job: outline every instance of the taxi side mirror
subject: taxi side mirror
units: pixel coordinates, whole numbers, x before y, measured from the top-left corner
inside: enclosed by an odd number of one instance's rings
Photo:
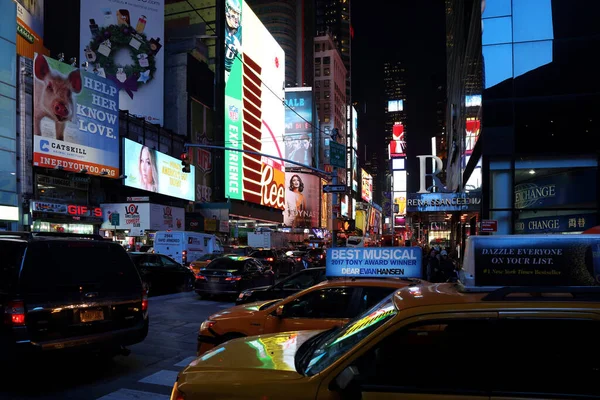
[[[349,388],[354,380],[359,374],[358,368],[354,366],[347,366],[335,379],[335,385],[338,389],[343,391]]]

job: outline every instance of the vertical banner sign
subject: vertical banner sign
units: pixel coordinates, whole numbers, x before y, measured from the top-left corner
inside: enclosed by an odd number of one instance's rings
[[[312,114],[312,88],[288,88],[285,92],[287,108],[285,110],[285,135],[284,139],[285,149],[285,158],[308,166],[313,166]],[[289,164],[290,167],[296,167],[299,165]]]
[[[119,174],[118,90],[113,82],[88,72],[73,67],[37,53],[34,59],[34,112],[34,150],[34,166],[49,168],[59,168],[72,172],[84,172],[91,175],[99,175],[111,178],[117,178]]]
[[[208,149],[198,148],[192,148],[191,160],[196,170],[195,181],[196,201],[201,202],[212,202],[213,172],[212,151]],[[214,144],[214,131],[213,126],[209,123],[213,120],[212,116],[213,110],[192,99],[190,102],[190,111],[191,137],[192,143],[210,145]]]
[[[284,93],[284,52],[246,3],[238,0],[227,0],[225,6],[225,55],[224,59],[225,95],[225,142],[227,147],[255,152],[284,158],[283,136],[285,127]],[[282,161],[254,154],[225,150],[225,194],[228,198],[246,201],[284,210],[285,205],[285,175]]]
[[[164,59],[164,53],[161,49],[164,41],[164,0],[135,0],[127,1],[105,0],[82,1],[80,20],[80,62],[88,62],[88,71],[111,80],[119,88],[120,108],[153,123],[163,125]]]
[[[320,226],[319,215],[321,180],[318,176],[302,173],[286,173],[286,207],[284,211],[284,217],[283,221],[286,226],[297,228],[315,228]]]

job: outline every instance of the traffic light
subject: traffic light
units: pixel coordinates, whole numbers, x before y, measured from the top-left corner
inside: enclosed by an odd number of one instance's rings
[[[186,150],[186,152],[182,152],[180,157],[182,166],[183,166],[182,171],[182,172],[186,173],[190,173],[191,171],[190,165],[189,162],[189,156],[187,152]]]

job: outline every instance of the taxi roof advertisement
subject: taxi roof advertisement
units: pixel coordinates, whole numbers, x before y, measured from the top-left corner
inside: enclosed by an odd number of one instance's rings
[[[474,265],[474,282],[476,286],[589,286],[598,285],[598,278],[600,274],[600,235],[533,235],[520,237],[516,241],[514,236],[493,236],[487,237],[483,240],[475,240],[471,243]]]
[[[326,276],[331,277],[360,277],[364,278],[373,277],[405,277],[420,278],[422,274],[422,251],[420,247],[391,247],[387,248],[381,247],[349,248],[342,247],[338,248],[331,248],[327,250]]]

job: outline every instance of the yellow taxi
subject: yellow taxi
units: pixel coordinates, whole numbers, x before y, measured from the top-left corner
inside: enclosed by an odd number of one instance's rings
[[[200,269],[204,268],[214,260],[214,259],[222,257],[236,257],[239,255],[231,253],[227,254],[219,253],[213,253],[209,254],[206,254],[196,260],[192,261],[189,265],[189,269],[197,275],[200,271]]]
[[[417,279],[404,278],[374,279],[351,278],[347,279],[330,279],[283,299],[269,300],[244,304],[227,309],[212,315],[201,324],[198,337],[198,356],[217,345],[235,338],[263,334],[290,331],[327,329],[343,326],[352,318],[370,308],[396,290],[423,282]]]
[[[600,292],[597,287],[577,288],[508,287],[471,292],[455,282],[407,287],[401,289],[344,326],[326,330],[285,332],[234,339],[205,353],[180,372],[172,392],[171,400],[218,399],[447,399],[532,399],[600,396],[600,352],[596,342],[600,331]]]
[[[193,361],[179,373],[172,391],[171,400],[220,399],[362,399],[367,400],[416,399],[458,399],[479,400],[600,398],[600,346],[596,344],[600,330],[600,237],[560,238],[553,234],[537,238],[533,235],[475,238],[466,242],[464,279],[472,283],[425,283],[400,289],[343,326],[324,330],[282,332],[234,339],[218,346]],[[365,250],[345,254],[364,260]],[[351,271],[364,272],[359,266]]]

